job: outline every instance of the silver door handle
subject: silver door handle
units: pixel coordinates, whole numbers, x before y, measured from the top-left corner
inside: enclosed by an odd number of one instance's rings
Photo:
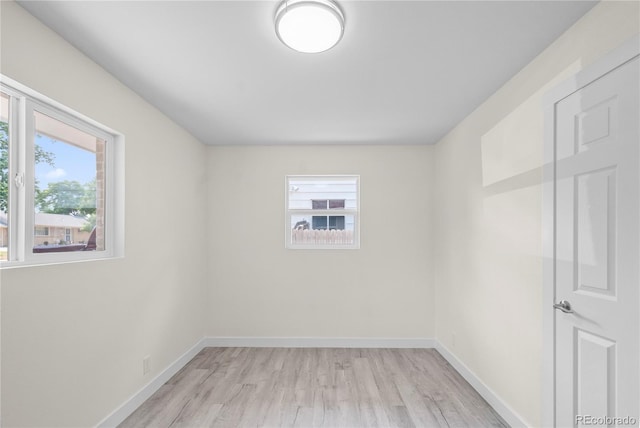
[[[574,313],[569,302],[565,300],[561,300],[560,302],[553,305],[554,308],[560,310],[565,313]]]

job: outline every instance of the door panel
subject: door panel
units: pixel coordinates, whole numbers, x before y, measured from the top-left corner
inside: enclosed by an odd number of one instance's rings
[[[593,415],[612,416],[615,410],[615,395],[616,391],[615,378],[615,357],[616,343],[611,340],[598,336],[586,331],[575,329],[576,336],[574,352],[576,356],[576,363],[574,379],[574,389],[577,394],[575,398],[576,404],[576,414],[585,415]]]
[[[577,175],[575,185],[575,201],[577,232],[574,236],[574,244],[575,252],[574,265],[575,279],[574,290],[593,292],[610,296],[615,296],[615,225],[616,211],[615,188],[616,169],[612,167],[593,172]]]
[[[616,138],[615,134],[618,116],[617,113],[618,99],[616,95],[587,109],[576,116],[576,127],[577,131],[576,140],[577,152],[585,151]]]
[[[639,202],[640,187],[639,164],[639,59],[632,60],[601,77],[556,104],[555,117],[556,145],[556,178],[555,299],[570,301],[574,313],[555,312],[556,340],[556,425],[562,427],[577,426],[576,415],[588,415],[596,417],[638,417],[640,397],[639,348],[640,331],[639,258],[640,215]]]

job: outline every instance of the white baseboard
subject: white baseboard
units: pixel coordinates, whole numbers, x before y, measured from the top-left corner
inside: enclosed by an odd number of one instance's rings
[[[115,427],[121,423],[149,398],[165,383],[182,368],[199,352],[206,347],[285,347],[308,348],[435,348],[496,411],[511,427],[525,427],[529,425],[486,385],[463,363],[452,353],[435,339],[427,338],[338,338],[316,337],[205,337],[197,343],[119,407],[97,424],[97,428]]]
[[[116,427],[121,423],[149,398],[164,384],[190,361],[192,360],[194,356],[204,348],[204,339],[202,339],[171,364],[140,390],[134,394],[119,407],[97,424],[98,428]]]
[[[492,390],[477,377],[474,373],[440,342],[436,341],[435,348],[451,365],[493,408],[511,427],[525,427],[532,426],[525,422],[523,418],[519,415],[509,406]]]
[[[436,340],[429,338],[340,338],[318,337],[207,337],[204,339],[205,347],[284,347],[307,348],[434,348],[436,344]]]

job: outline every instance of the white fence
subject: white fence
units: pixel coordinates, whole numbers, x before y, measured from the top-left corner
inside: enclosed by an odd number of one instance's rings
[[[314,229],[298,230],[294,229],[292,232],[292,244],[325,245],[350,245],[354,243],[354,233],[350,230],[312,230]]]

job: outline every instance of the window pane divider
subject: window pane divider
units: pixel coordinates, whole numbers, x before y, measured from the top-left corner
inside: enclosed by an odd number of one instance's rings
[[[22,216],[25,211],[25,168],[24,133],[25,125],[24,121],[25,105],[25,98],[15,93],[8,91],[3,86],[2,90],[10,95],[9,140],[9,167],[8,200],[9,205],[8,214],[8,261],[22,261],[24,253],[24,237],[25,233]],[[21,186],[16,185],[17,175],[21,176]]]
[[[21,240],[25,246],[22,254],[25,261],[29,261],[32,257],[31,250],[34,246],[35,216],[35,177],[35,129],[34,108],[33,103],[25,99],[24,130],[22,134],[25,140],[21,145],[25,151],[25,165],[24,169],[25,173],[25,179],[23,188],[25,195],[30,195],[29,197],[25,197],[24,212],[19,216],[24,222],[23,232],[25,236]]]

